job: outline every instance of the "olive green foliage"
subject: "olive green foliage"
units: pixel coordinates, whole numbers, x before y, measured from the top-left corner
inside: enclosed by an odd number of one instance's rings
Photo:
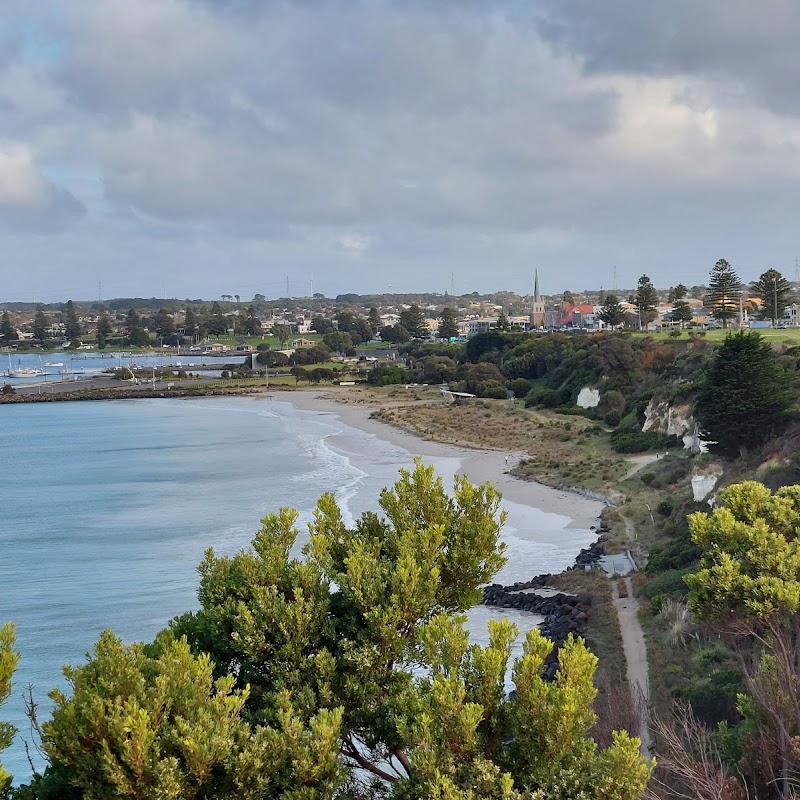
[[[88,799],[122,797],[137,799],[215,797],[257,798],[270,797],[327,797],[342,778],[337,760],[340,711],[322,711],[305,726],[293,707],[289,692],[280,692],[274,727],[249,725],[241,716],[249,691],[235,688],[236,679],[231,674],[214,679],[212,662],[208,654],[193,655],[185,638],[177,639],[164,631],[152,646],[124,646],[109,630],[102,634],[87,665],[64,669],[73,693],[68,698],[57,690],[50,694],[55,704],[52,720],[44,724],[42,744],[56,771]]]
[[[611,436],[611,447],[618,453],[638,453],[656,450],[666,450],[670,448],[683,447],[682,443],[677,437],[661,434],[653,431],[641,432],[634,432],[616,431]]]
[[[739,708],[745,717],[753,785],[766,787],[763,797],[790,797],[789,776],[800,771],[800,555],[800,486],[784,487],[773,494],[759,482],[749,481],[728,487],[720,493],[721,506],[710,513],[695,513],[688,518],[692,537],[702,553],[699,571],[686,577],[693,611],[702,619],[712,622],[737,651],[742,666],[747,692],[740,697]]]
[[[543,661],[552,645],[535,633],[529,638],[524,659],[516,666],[516,699],[505,698],[504,677],[515,630],[505,623],[494,624],[489,648],[469,647],[462,618],[453,616],[480,600],[480,585],[490,580],[504,560],[498,538],[503,519],[497,492],[488,485],[476,487],[457,477],[450,497],[431,468],[419,466],[412,472],[402,471],[398,483],[379,497],[384,518],[365,513],[352,529],[346,527],[333,495],[322,496],[312,524],[304,563],[288,559],[296,536],[294,511],[267,519],[251,553],[224,560],[208,556],[201,569],[201,610],[177,623],[176,630],[189,632],[201,649],[211,650],[221,670],[235,664],[252,689],[245,710],[253,719],[270,720],[276,715],[275,688],[290,689],[296,708],[309,716],[323,708],[343,708],[341,744],[346,763],[390,782],[395,797],[522,797],[522,790],[546,790],[542,797],[580,797],[570,787],[608,784],[607,794],[591,793],[586,797],[637,797],[649,774],[633,740],[622,737],[612,749],[598,753],[591,738],[594,659],[578,641],[563,651],[563,675],[551,687],[541,679]],[[570,713],[576,719],[558,726]],[[413,676],[420,667],[425,677]]]
[[[431,468],[418,463],[378,498],[382,516],[367,511],[349,528],[332,494],[322,495],[309,528],[309,543],[298,553],[297,511],[285,508],[264,518],[250,549],[226,558],[209,551],[200,567],[199,610],[179,618],[150,645],[125,646],[109,632],[104,633],[87,665],[65,671],[73,690],[71,698],[54,691],[55,713],[45,725],[43,745],[51,760],[50,770],[19,798],[129,798],[308,800],[391,797],[400,800],[635,800],[648,782],[651,766],[639,753],[639,741],[617,732],[610,747],[600,749],[592,738],[595,658],[581,640],[570,638],[560,651],[555,681],[543,680],[544,663],[553,646],[537,630],[528,634],[521,657],[510,667],[515,693],[507,694],[506,678],[517,629],[507,621],[492,621],[488,646],[469,645],[463,613],[482,598],[481,589],[503,564],[501,496],[490,484],[476,486],[457,476],[450,494]]]
[[[377,366],[370,370],[367,379],[368,383],[372,385],[379,386],[402,384],[408,383],[411,379],[409,372],[404,366],[385,364]]]
[[[783,428],[794,400],[790,387],[790,377],[769,345],[755,332],[740,332],[728,336],[717,352],[712,365],[700,389],[695,409],[698,418],[713,448],[724,454],[733,455],[761,445]]]
[[[15,650],[15,630],[12,624],[4,624],[0,630],[0,707],[10,696],[12,685],[12,678],[20,656]],[[15,728],[8,723],[0,722],[0,753],[10,745],[16,732]],[[0,794],[6,787],[12,778],[0,762]]]

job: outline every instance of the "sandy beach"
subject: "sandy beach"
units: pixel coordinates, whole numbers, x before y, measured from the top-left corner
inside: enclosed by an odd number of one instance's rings
[[[473,483],[478,484],[489,481],[501,491],[505,499],[513,503],[538,509],[546,513],[568,517],[571,521],[567,527],[589,529],[598,524],[598,518],[604,507],[601,502],[578,494],[515,478],[507,471],[525,454],[518,452],[504,452],[495,450],[466,448],[430,441],[369,416],[376,408],[366,403],[342,403],[319,391],[293,391],[274,395],[275,399],[292,403],[297,409],[321,414],[331,414],[339,418],[344,424],[373,435],[377,438],[404,449],[413,454],[425,457],[455,458],[461,461],[462,466],[459,472],[466,474]]]

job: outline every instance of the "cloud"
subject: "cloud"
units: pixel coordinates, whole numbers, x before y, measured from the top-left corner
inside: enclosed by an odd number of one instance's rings
[[[0,140],[0,218],[13,227],[37,230],[50,230],[81,214],[83,210],[80,204],[71,194],[48,181],[37,167],[32,154],[25,145],[17,142]]]
[[[795,118],[798,14],[789,0],[771,0],[757,7],[740,0],[679,0],[667,6],[626,0],[520,3],[507,0],[456,2],[253,0],[49,0],[47,14],[13,0],[0,44],[0,111],[9,143],[1,155],[9,199],[0,213],[18,227],[36,222],[94,253],[114,253],[121,270],[145,260],[199,282],[203,271],[240,264],[243,276],[258,276],[258,264],[279,261],[319,278],[323,262],[346,292],[365,270],[382,286],[393,271],[422,289],[433,272],[459,269],[472,287],[494,288],[499,281],[525,288],[534,263],[588,285],[598,273],[595,261],[671,283],[677,263],[693,269],[725,251],[730,259],[793,259],[793,229],[784,212],[800,201],[800,129]],[[33,252],[20,237],[17,252]]]

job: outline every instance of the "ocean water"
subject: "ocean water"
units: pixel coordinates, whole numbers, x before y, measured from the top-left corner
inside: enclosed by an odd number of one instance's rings
[[[0,622],[15,621],[21,659],[12,696],[0,714],[19,728],[20,734],[1,759],[19,782],[31,776],[21,739],[30,738],[21,692],[30,685],[46,716],[49,705],[46,694],[56,685],[63,689],[62,664],[81,664],[102,629],[109,627],[126,641],[149,640],[175,615],[196,607],[197,565],[208,546],[228,554],[248,545],[263,515],[287,505],[300,511],[299,551],[317,499],[323,491],[334,491],[347,520],[377,506],[378,492],[396,480],[398,467],[412,465],[411,453],[343,424],[333,415],[297,411],[290,403],[263,397],[144,400],[9,405],[0,409],[0,451],[4,468],[0,489]],[[509,518],[504,534],[510,560],[497,579],[508,582],[563,568],[595,537],[591,531],[568,528],[569,518],[506,502]],[[468,623],[474,640],[485,643],[488,618],[508,613],[524,632],[540,622],[538,616],[478,607],[470,612]],[[427,458],[449,484],[461,465],[459,458]]]

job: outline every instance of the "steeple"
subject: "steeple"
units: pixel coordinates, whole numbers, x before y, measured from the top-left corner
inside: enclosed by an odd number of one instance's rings
[[[540,291],[538,275],[538,268],[535,272],[534,289],[531,308],[530,324],[531,328],[540,328],[544,326],[545,322],[545,311],[544,302]]]

